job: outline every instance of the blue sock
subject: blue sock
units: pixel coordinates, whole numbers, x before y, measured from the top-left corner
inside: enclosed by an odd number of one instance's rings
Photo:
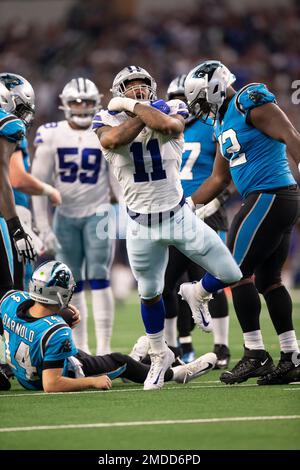
[[[213,276],[209,273],[206,273],[202,279],[202,285],[205,290],[210,293],[213,293],[226,287],[227,287],[228,284],[225,284],[221,281]]]
[[[163,299],[161,298],[159,301],[153,304],[147,304],[141,303],[141,311],[142,317],[145,327],[147,333],[152,334],[158,333],[158,332],[163,330],[164,327],[165,311]]]

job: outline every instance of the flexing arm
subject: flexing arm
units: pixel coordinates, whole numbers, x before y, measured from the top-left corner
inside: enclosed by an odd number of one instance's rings
[[[46,183],[44,183],[26,171],[24,164],[22,152],[19,150],[12,154],[10,161],[9,170],[9,175],[12,186],[17,189],[27,194],[32,195],[47,195],[50,199],[54,205],[61,204],[61,198],[59,192],[54,188]]]
[[[8,142],[5,138],[0,138],[0,197],[0,212],[3,217],[7,220],[17,217],[15,206],[14,197],[9,177],[9,161],[12,154],[17,144]]]
[[[97,135],[102,146],[106,149],[114,149],[120,146],[129,144],[134,140],[143,129],[145,125],[138,116],[127,120],[123,123],[118,126],[113,127],[107,126],[103,126],[99,128],[95,131]]]
[[[227,161],[221,154],[219,149],[219,145],[217,145],[217,150],[214,164],[213,171],[210,177],[206,179],[204,183],[192,194],[192,200],[195,205],[200,204],[206,204],[216,197],[218,195],[230,184],[231,178],[229,169],[229,165]]]
[[[70,378],[62,376],[62,368],[56,368],[54,369],[47,369],[43,370],[42,377],[43,387],[44,391],[48,393],[61,392],[65,392],[78,391],[90,389],[110,389],[112,386],[111,380],[105,375],[99,376],[95,376],[79,378]]]
[[[150,106],[145,105],[137,103],[134,108],[134,113],[144,122],[146,126],[152,129],[168,135],[172,135],[175,137],[179,136],[184,130],[185,125],[184,120],[181,116],[177,115],[173,116],[169,116],[158,110]]]
[[[251,110],[249,116],[251,124],[255,127],[269,136],[286,144],[287,150],[298,166],[300,162],[300,135],[289,120],[284,112],[274,103],[268,103]]]

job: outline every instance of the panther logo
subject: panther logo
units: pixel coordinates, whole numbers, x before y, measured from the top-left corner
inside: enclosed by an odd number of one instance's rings
[[[21,85],[23,82],[19,78],[11,76],[11,75],[8,74],[1,77],[1,80],[4,81],[6,88],[10,91],[17,86]]]

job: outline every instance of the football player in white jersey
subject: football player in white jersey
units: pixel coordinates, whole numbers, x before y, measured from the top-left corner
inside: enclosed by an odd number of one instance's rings
[[[164,101],[156,99],[156,82],[146,70],[136,66],[126,67],[115,77],[112,88],[113,97],[108,106],[108,110],[101,110],[93,119],[93,127],[99,138],[104,156],[111,165],[122,188],[128,212],[127,245],[130,264],[134,275],[138,282],[138,290],[141,297],[141,312],[150,346],[151,367],[144,384],[144,390],[160,389],[163,385],[165,369],[173,362],[174,354],[166,345],[164,337],[164,327],[165,311],[161,296],[164,285],[164,275],[168,260],[168,246],[173,245],[216,277],[209,275],[209,282],[204,282],[207,289],[200,283],[183,285],[181,293],[189,301],[196,322],[204,330],[211,331],[211,325],[207,302],[204,298],[221,285],[237,282],[241,277],[241,273],[231,254],[214,231],[194,215],[184,198],[180,178],[180,169],[183,144],[184,117],[188,114],[186,104],[179,100]]]
[[[76,285],[73,302],[81,313],[82,320],[75,334],[76,346],[89,353],[87,333],[87,309],[84,291],[84,281],[88,280],[91,288],[93,313],[95,322],[98,355],[109,354],[114,312],[114,303],[110,283],[110,271],[113,255],[113,242],[105,235],[98,237],[96,233],[97,226],[107,215],[110,192],[108,166],[99,147],[99,141],[91,129],[92,117],[99,110],[101,96],[95,84],[86,78],[75,78],[66,84],[60,96],[62,103],[60,107],[65,113],[66,120],[45,124],[38,129],[35,140],[36,152],[32,167],[32,173],[44,182],[51,182],[61,192],[62,204],[55,212],[52,231],[47,214],[47,201],[42,198],[34,198],[33,204],[38,228],[45,246],[56,253],[56,259],[69,265],[75,277]]]

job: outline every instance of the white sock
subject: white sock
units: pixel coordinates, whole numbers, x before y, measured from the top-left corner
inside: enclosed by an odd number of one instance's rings
[[[80,313],[81,319],[80,323],[72,330],[75,343],[76,347],[90,354],[88,345],[87,324],[87,315],[88,315],[86,302],[85,295],[84,291],[73,294],[72,299],[70,303],[77,307]]]
[[[280,350],[285,353],[297,351],[295,352],[299,352],[299,346],[297,340],[296,335],[294,330],[290,330],[279,335],[278,336],[280,344]]]
[[[96,354],[99,355],[109,354],[111,352],[110,347],[112,332],[114,316],[114,300],[111,287],[107,287],[105,288],[92,290],[92,306],[95,325],[95,329],[97,345],[97,349]]]
[[[248,332],[243,334],[245,347],[251,350],[263,350],[265,349],[261,332],[261,330],[254,330],[256,331]]]
[[[146,333],[149,339],[150,348],[150,352],[155,353],[153,354],[158,354],[166,350],[167,346],[165,340],[164,329],[159,332],[154,334],[150,334]]]
[[[204,298],[207,297],[211,296],[212,294],[204,289],[202,284],[202,280],[201,280],[196,284],[195,284],[197,287],[197,293],[199,296]]]
[[[192,336],[187,336],[185,337],[179,337],[179,343],[182,344],[188,344],[192,343]]]
[[[214,340],[214,344],[222,344],[228,346],[229,323],[229,315],[227,315],[227,316],[219,318],[212,318],[213,332]]]
[[[175,318],[166,318],[165,321],[165,338],[168,345],[173,347],[177,347],[177,317],[173,317]]]

